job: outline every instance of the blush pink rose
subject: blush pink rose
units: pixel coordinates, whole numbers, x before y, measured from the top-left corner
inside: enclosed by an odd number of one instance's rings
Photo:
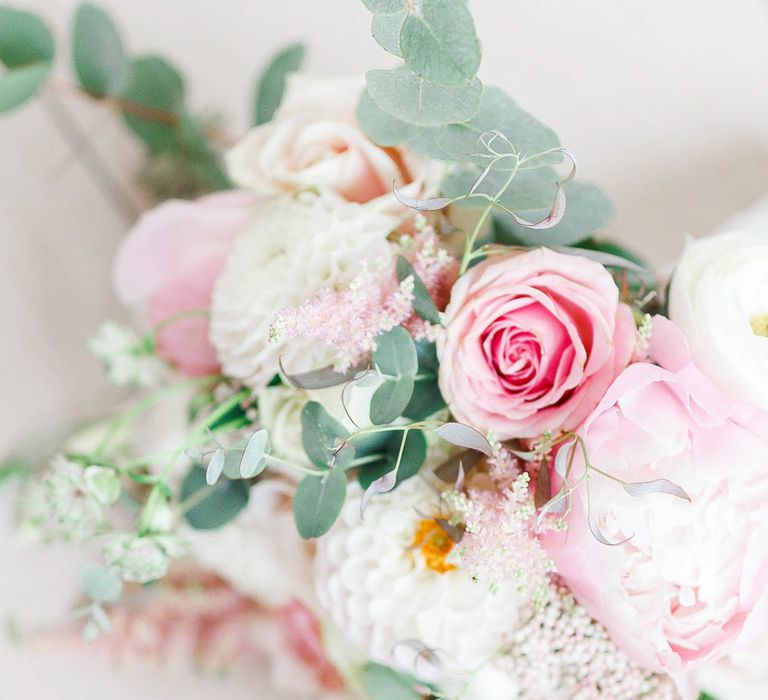
[[[542,539],[559,572],[582,605],[607,628],[615,643],[631,658],[647,668],[677,674],[705,664],[765,633],[768,619],[768,414],[730,399],[691,363],[688,347],[679,329],[664,317],[655,318],[650,347],[651,359],[660,364],[634,363],[619,376],[580,431],[591,465],[629,483],[667,479],[683,488],[692,501],[663,493],[634,497],[625,492],[620,484],[593,472],[574,492],[566,533],[549,533]],[[587,526],[587,485],[593,522],[605,538],[616,546],[599,543]],[[581,451],[577,450],[569,482],[577,480],[585,467]],[[555,463],[562,463],[569,447],[563,447]]]
[[[630,309],[619,301],[619,292],[610,274],[601,265],[586,258],[564,254],[543,248],[503,258],[492,257],[469,271],[455,285],[446,311],[447,331],[439,343],[441,390],[455,418],[485,432],[491,429],[498,439],[537,437],[546,431],[575,429],[595,407],[615,377],[629,362],[637,335]]]
[[[154,326],[182,312],[209,309],[212,290],[238,235],[246,226],[255,201],[252,195],[240,191],[207,196],[193,202],[169,201],[144,214],[127,236],[117,253],[114,268],[114,285],[119,298],[127,305],[141,307],[149,324]],[[208,339],[208,319],[201,316],[175,321],[159,332],[157,338],[157,353],[188,376],[200,376],[216,372],[220,366],[216,353]]]

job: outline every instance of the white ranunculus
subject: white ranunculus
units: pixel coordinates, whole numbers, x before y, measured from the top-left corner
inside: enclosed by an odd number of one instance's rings
[[[768,240],[749,234],[734,232],[720,234],[697,240],[689,240],[673,278],[669,298],[670,317],[683,331],[690,345],[694,363],[708,376],[734,397],[768,410]]]
[[[281,385],[262,388],[258,395],[259,419],[260,425],[269,432],[272,453],[277,457],[293,463],[303,464],[307,460],[302,444],[302,435],[301,416],[302,410],[308,399],[306,393],[291,386]]]
[[[396,204],[392,194],[392,183],[397,179],[411,197],[428,196],[444,171],[435,164],[425,160],[402,148],[384,149],[374,144],[361,130],[356,120],[356,107],[364,85],[364,80],[353,78],[318,78],[300,74],[289,75],[284,100],[271,122],[255,128],[227,154],[227,165],[232,179],[240,186],[263,196],[273,196],[313,188],[332,191],[352,202],[368,202],[377,199],[382,206]]]
[[[215,288],[211,312],[211,340],[217,351],[225,374],[240,380],[256,390],[263,388],[279,370],[279,357],[283,356],[288,370],[294,372],[305,371],[328,363],[330,358],[326,350],[309,341],[292,340],[288,343],[270,342],[270,328],[275,312],[286,306],[303,302],[321,288],[334,286],[352,280],[365,260],[370,263],[392,255],[386,237],[399,226],[399,219],[366,205],[352,204],[330,194],[320,196],[304,193],[296,197],[283,196],[260,208],[251,226],[240,237]]]

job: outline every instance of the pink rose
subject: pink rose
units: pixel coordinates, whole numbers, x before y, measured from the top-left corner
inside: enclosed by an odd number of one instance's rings
[[[321,79],[293,73],[289,78],[284,99],[273,120],[254,129],[227,154],[229,174],[238,185],[268,197],[309,188],[330,189],[351,202],[364,203],[383,196],[395,202],[391,194],[394,179],[402,186],[411,181],[412,185],[406,192],[412,196],[425,195],[421,182],[427,177],[430,166],[422,159],[403,149],[379,147],[368,138],[358,125],[355,112],[364,84],[362,80],[342,78]]]
[[[630,366],[618,377],[580,431],[591,465],[629,483],[666,479],[683,488],[692,501],[664,493],[632,497],[617,482],[593,472],[574,492],[567,533],[549,533],[542,539],[561,574],[582,605],[607,628],[615,643],[636,662],[650,669],[678,673],[716,659],[765,631],[768,613],[768,414],[730,399],[691,363],[688,348],[679,329],[664,317],[655,318],[650,350],[652,359],[662,366],[642,362]],[[614,547],[599,543],[586,525],[588,506],[598,530],[611,543],[625,542]],[[569,482],[573,484],[584,471],[584,459],[577,449]],[[556,462],[562,462],[568,447],[562,447]]]
[[[502,258],[492,257],[472,269],[455,284],[446,312],[447,330],[439,345],[441,390],[456,418],[484,432],[490,430],[500,439],[537,437],[544,432],[575,429],[595,407],[614,378],[629,362],[635,339],[635,326],[629,308],[619,302],[619,292],[610,274],[601,265],[586,258],[563,254],[544,248]]]
[[[255,200],[251,195],[239,191],[207,196],[193,202],[169,201],[144,214],[127,236],[117,253],[114,269],[114,282],[117,294],[124,304],[142,306],[148,323],[154,326],[182,312],[208,309],[214,285],[238,234],[246,225]],[[219,367],[217,356],[208,339],[208,318],[194,316],[172,322],[157,334],[157,353],[188,376],[200,376],[216,372]]]

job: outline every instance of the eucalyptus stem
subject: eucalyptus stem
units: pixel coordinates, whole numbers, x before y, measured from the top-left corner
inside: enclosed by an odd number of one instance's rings
[[[273,455],[264,455],[264,458],[268,466],[279,466],[295,470],[308,475],[317,476],[321,476],[325,474],[327,470],[320,470],[293,463],[277,457]]]

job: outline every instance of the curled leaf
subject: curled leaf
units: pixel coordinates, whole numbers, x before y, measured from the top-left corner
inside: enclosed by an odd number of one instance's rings
[[[588,515],[587,520],[589,528],[593,536],[602,544],[613,547],[622,545],[629,541],[634,537],[634,533],[628,537],[618,542],[610,542],[601,532],[597,523],[597,520],[593,513],[589,512]]]
[[[373,498],[377,495],[391,491],[395,487],[397,476],[397,469],[393,469],[371,483],[365,491],[361,499],[360,506],[360,512],[361,518],[364,518],[364,514]]]
[[[450,422],[442,425],[435,430],[436,434],[445,441],[455,445],[480,452],[489,457],[493,457],[493,451],[491,446],[487,439],[477,430],[467,425],[454,422]]]
[[[568,492],[562,489],[555,496],[541,506],[538,513],[536,526],[538,530],[543,523],[547,515],[556,515],[561,516],[566,512],[568,503]]]
[[[445,208],[453,203],[453,199],[444,197],[425,199],[421,199],[413,198],[403,194],[398,190],[396,180],[393,183],[393,193],[395,197],[403,206],[420,211],[437,211]]]
[[[551,494],[551,478],[548,463],[544,462],[539,466],[536,488],[534,496],[534,502],[536,507],[539,508],[543,507],[550,498]]]
[[[314,390],[327,388],[343,384],[355,378],[356,374],[362,369],[359,367],[355,367],[343,373],[336,372],[332,365],[302,373],[294,374],[289,373],[285,368],[280,357],[279,364],[281,375],[293,386],[305,390]]]
[[[690,502],[692,500],[682,487],[666,479],[657,479],[652,481],[628,483],[623,484],[624,490],[630,495],[636,497],[642,497],[654,493],[661,493],[671,495],[686,500]]]

